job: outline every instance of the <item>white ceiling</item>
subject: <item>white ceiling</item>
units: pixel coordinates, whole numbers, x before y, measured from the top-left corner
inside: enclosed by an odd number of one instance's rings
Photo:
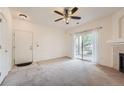
[[[103,8],[97,7],[88,7],[90,8],[83,7],[79,7],[78,11],[73,15],[81,16],[83,18],[80,20],[74,20],[72,19],[68,25],[66,24],[65,23],[63,20],[56,22],[54,22],[55,19],[60,18],[61,18],[61,16],[53,12],[55,10],[57,10],[63,12],[63,8],[59,7],[35,7],[37,8],[33,7],[19,7],[17,8],[13,7],[15,8],[10,8],[11,11],[14,18],[16,17],[17,19],[17,13],[20,12],[24,13],[28,16],[30,21],[34,23],[44,25],[58,28],[63,29],[67,29],[71,27],[76,27],[74,26],[80,25],[93,20],[101,18],[105,16],[111,15],[113,13],[121,9],[122,8],[107,8],[107,7],[105,8],[101,7]],[[79,24],[77,24],[75,23],[79,22]]]

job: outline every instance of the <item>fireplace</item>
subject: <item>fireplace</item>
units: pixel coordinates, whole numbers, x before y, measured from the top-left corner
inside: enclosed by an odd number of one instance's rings
[[[119,53],[119,71],[124,73],[124,53]]]

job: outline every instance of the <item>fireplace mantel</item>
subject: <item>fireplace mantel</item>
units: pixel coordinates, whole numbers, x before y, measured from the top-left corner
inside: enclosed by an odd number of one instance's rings
[[[120,39],[115,39],[107,41],[108,44],[113,45],[119,45],[124,44],[124,38],[118,38]]]

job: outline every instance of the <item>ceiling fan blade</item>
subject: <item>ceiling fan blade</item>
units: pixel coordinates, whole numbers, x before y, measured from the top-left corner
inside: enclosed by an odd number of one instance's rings
[[[56,19],[55,22],[62,20],[64,18],[58,18],[60,19]]]
[[[71,19],[81,19],[81,17],[75,16],[70,16]]]
[[[73,14],[79,9],[76,7],[74,7],[71,11],[72,15]]]
[[[63,16],[63,13],[60,12],[55,10],[54,12],[58,14]]]

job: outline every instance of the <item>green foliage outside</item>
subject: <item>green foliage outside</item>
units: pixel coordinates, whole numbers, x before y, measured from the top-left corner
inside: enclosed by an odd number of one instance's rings
[[[87,35],[83,36],[82,40],[84,41],[82,42],[83,44],[82,43],[83,47],[82,45],[84,51],[86,51],[85,55],[86,54],[92,54],[92,47],[93,35],[91,34],[85,34]]]

